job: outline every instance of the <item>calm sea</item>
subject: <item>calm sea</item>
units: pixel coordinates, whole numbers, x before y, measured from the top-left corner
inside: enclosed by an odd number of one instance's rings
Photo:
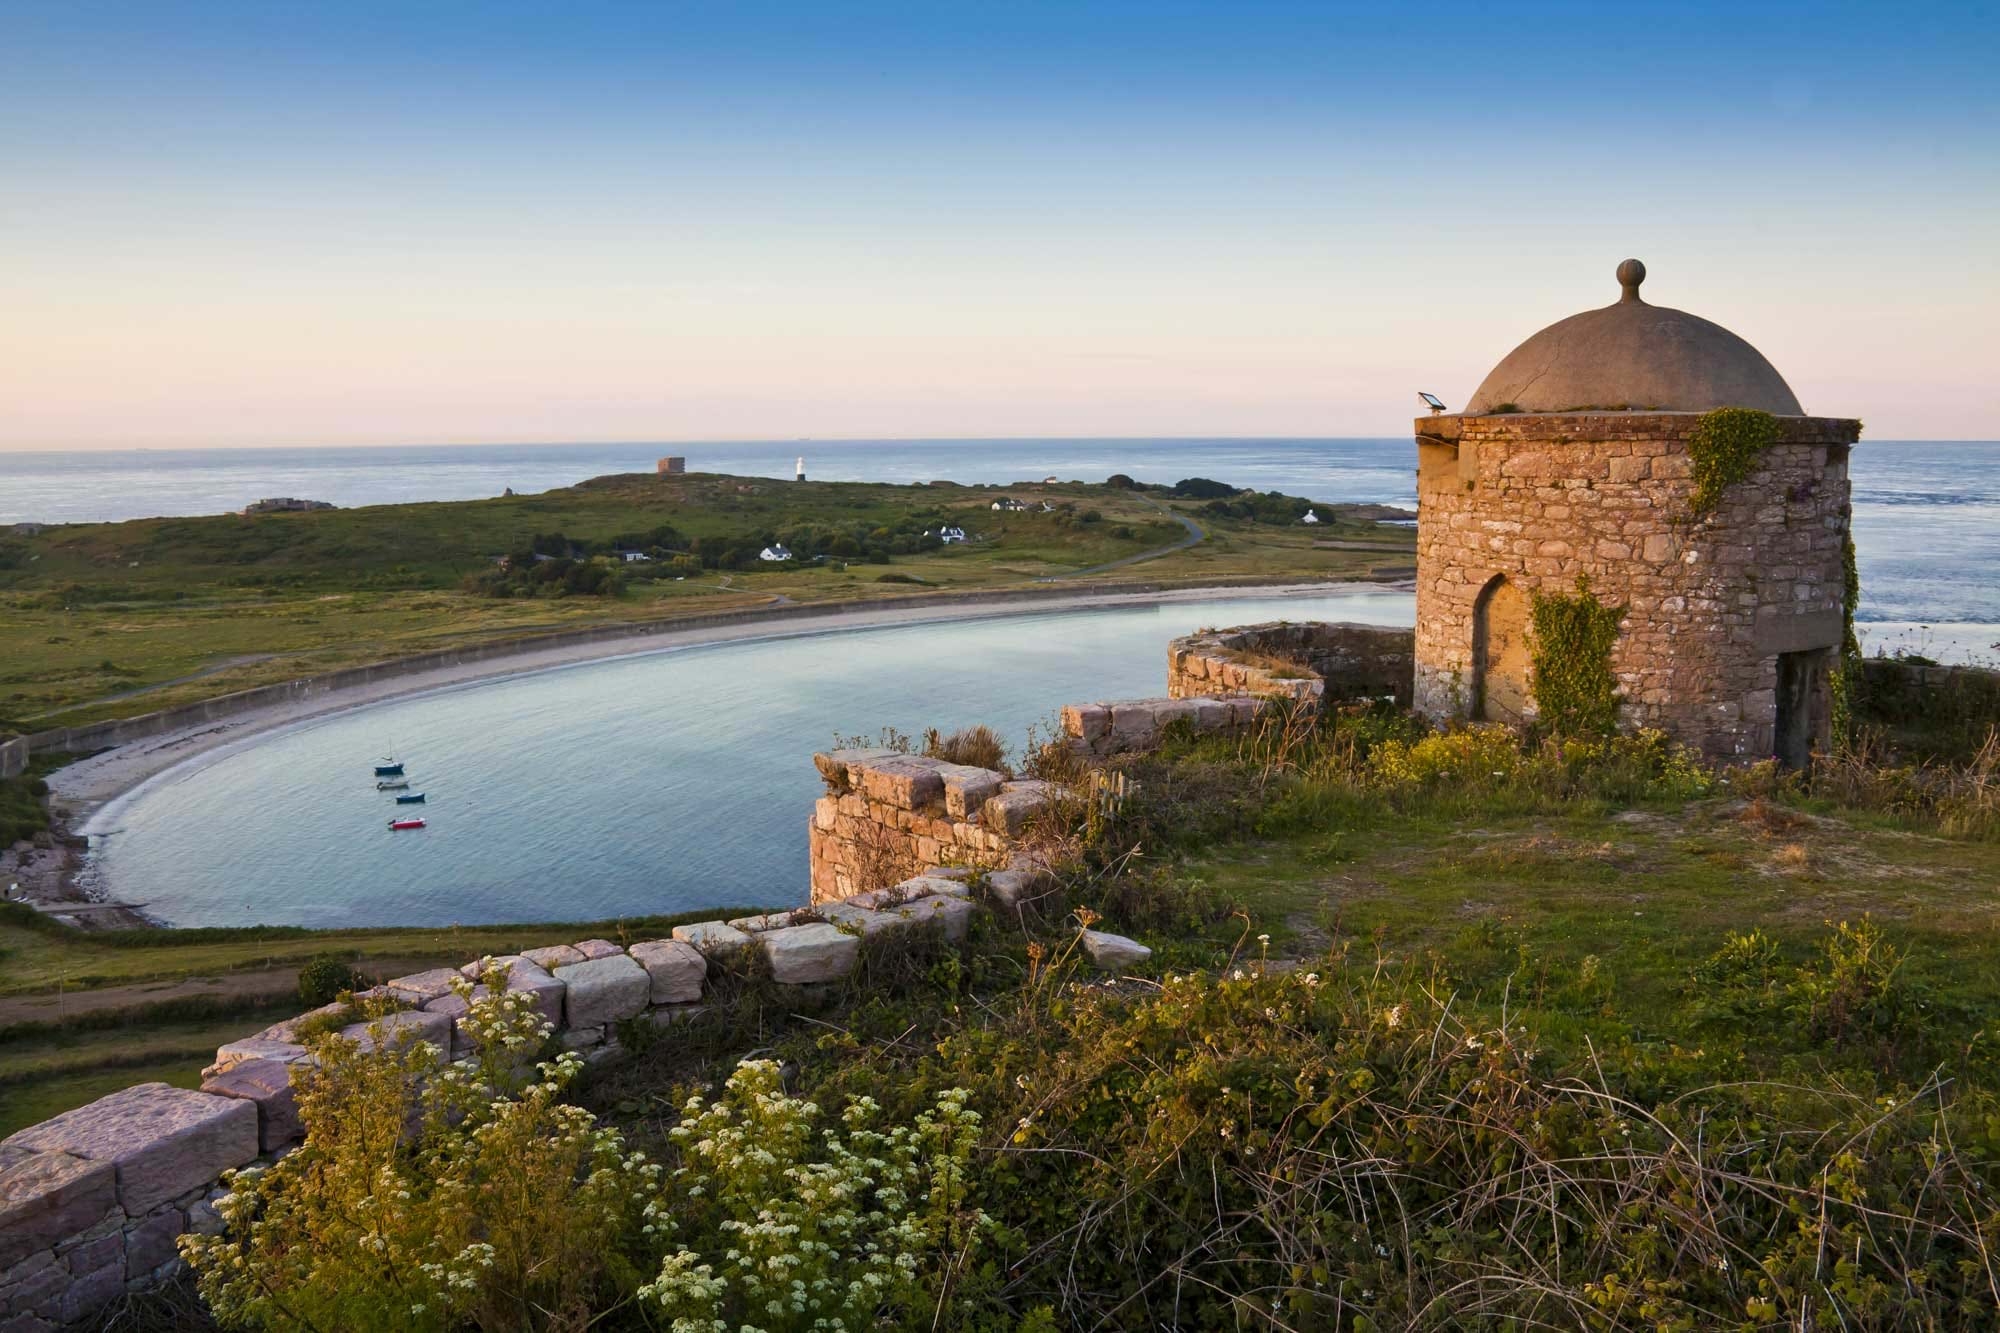
[[[810,477],[828,480],[1014,482],[1051,476],[1095,481],[1120,471],[1144,481],[1172,482],[1194,474],[1320,500],[1414,504],[1413,451],[1408,438],[1391,439],[1078,439],[790,441],[714,443],[0,453],[0,521],[78,522],[225,512],[264,496],[290,495],[348,506],[536,492],[598,475],[651,470],[660,454],[684,454],[694,470],[789,478],[802,454]],[[1868,441],[1854,452],[1855,530],[1863,587],[1861,613],[1871,648],[1902,647],[1945,658],[1992,658],[2000,635],[2000,442]]]

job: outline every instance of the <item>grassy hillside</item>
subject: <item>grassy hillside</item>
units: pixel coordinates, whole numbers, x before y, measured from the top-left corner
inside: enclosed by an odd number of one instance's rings
[[[1031,584],[1050,578],[1175,582],[1356,577],[1408,568],[1413,535],[1326,504],[1318,528],[1287,521],[1284,512],[1243,517],[1203,512],[1209,502],[1085,483],[992,487],[772,481],[698,474],[609,476],[540,495],[247,517],[230,515],[61,526],[34,537],[0,537],[0,719],[30,729],[126,716],[270,681],[477,640],[616,621],[645,621],[776,604],[866,600]],[[606,586],[608,596],[533,583],[532,550],[556,551]],[[1206,533],[1199,545],[1138,564],[1093,573],[1098,567],[1170,547],[1188,534],[1175,515],[1189,515]],[[776,540],[798,545],[802,559],[780,567],[742,558],[744,550]],[[941,547],[920,534],[946,524],[965,529],[967,543]],[[497,559],[512,554],[516,597],[487,596],[503,578]],[[625,565],[609,553],[628,547],[650,552],[648,563]],[[1025,502],[1032,512],[994,512],[1000,496]]]

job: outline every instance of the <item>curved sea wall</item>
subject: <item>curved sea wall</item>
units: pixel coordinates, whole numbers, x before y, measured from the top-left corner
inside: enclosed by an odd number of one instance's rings
[[[1068,813],[1059,787],[985,769],[888,750],[848,749],[814,756],[828,791],[812,812],[810,907],[678,926],[665,938],[627,943],[592,938],[483,961],[506,971],[506,988],[532,994],[560,1044],[595,1065],[621,1057],[638,1033],[684,1022],[749,977],[797,991],[802,1001],[855,973],[870,939],[963,941],[976,914],[992,913],[1004,923],[1057,909],[1060,887],[1039,856]],[[370,1020],[345,1004],[321,1007],[219,1047],[198,1091],[145,1082],[0,1139],[0,1330],[24,1333],[84,1324],[125,1293],[155,1284],[180,1269],[175,1240],[183,1231],[213,1232],[223,1173],[288,1152],[304,1135],[291,1077],[314,1060],[308,1035],[330,1030],[365,1047],[422,1040],[458,1056],[468,1049],[461,1025],[468,1008],[453,983],[482,976],[481,960],[392,979],[353,998],[383,1014]],[[1247,728],[1281,697],[1308,697],[1274,682],[1311,679],[1314,699],[1372,692],[1398,659],[1407,664],[1411,631],[1355,626],[1257,626],[1256,649],[1342,666],[1338,678],[1272,673],[1267,693],[1236,692],[1071,705],[1062,712],[1067,742],[1086,759],[1148,747],[1176,722],[1215,733]],[[1230,687],[1227,673],[1194,675],[1191,661],[1231,663],[1232,631],[1174,641],[1169,680]],[[1113,971],[1148,956],[1145,947],[1117,936],[1085,931],[1085,952]]]

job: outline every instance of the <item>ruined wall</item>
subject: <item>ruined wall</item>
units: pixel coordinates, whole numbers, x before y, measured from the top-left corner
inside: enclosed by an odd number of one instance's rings
[[[153,1285],[181,1270],[174,1240],[186,1230],[213,1234],[222,1225],[214,1206],[223,1172],[281,1155],[304,1135],[291,1077],[315,1058],[298,1036],[302,1021],[341,1007],[327,1006],[219,1047],[199,1091],[155,1082],[128,1087],[0,1140],[0,1328],[17,1333],[89,1324],[123,1294]],[[1052,888],[1048,877],[1022,873],[992,875],[975,896],[964,871],[932,867],[927,873],[841,903],[675,927],[670,938],[621,946],[602,938],[536,949],[492,961],[508,973],[507,989],[532,993],[561,1045],[594,1064],[623,1056],[619,1027],[632,1021],[666,1027],[700,1013],[717,980],[755,960],[778,987],[806,988],[841,980],[856,969],[864,937],[926,927],[961,941],[979,910],[1018,911]],[[468,1006],[450,988],[455,977],[480,975],[480,962],[395,979],[356,998],[395,1007],[378,1025],[358,1021],[339,1031],[365,1048],[421,1039],[459,1058],[470,1051],[458,1025]]]
[[[1411,630],[1351,623],[1278,621],[1222,630],[1205,631],[1174,640],[1169,649],[1168,693],[1174,698],[1240,694],[1286,697],[1319,703],[1323,698],[1345,699],[1393,697],[1404,705],[1410,701],[1414,667],[1414,638]]]
[[[841,749],[813,757],[829,792],[816,802],[809,829],[810,901],[844,898],[895,882],[922,866],[944,864],[986,869],[1006,868],[1017,859],[1017,839],[1053,795],[1048,783],[1013,780],[1003,773],[885,749]]]
[[[1533,592],[1567,592],[1586,574],[1599,601],[1628,608],[1612,656],[1625,725],[1659,727],[1714,757],[1762,757],[1772,753],[1777,715],[1778,654],[1830,652],[1841,640],[1843,586],[1842,546],[1849,524],[1848,452],[1860,423],[1829,418],[1778,418],[1781,435],[1746,481],[1730,488],[1714,512],[1697,522],[1691,517],[1691,462],[1686,444],[1696,413],[1579,413],[1419,418],[1419,508],[1415,707],[1437,718],[1474,716],[1533,710],[1520,675],[1526,660],[1517,629]]]
[[[804,908],[677,926],[669,938],[626,944],[596,938],[487,961],[505,968],[508,989],[532,993],[561,1045],[593,1064],[622,1057],[632,1022],[668,1026],[702,1013],[722,978],[754,971],[780,986],[816,988],[852,975],[867,937],[919,927],[963,940],[978,911],[1009,915],[1048,910],[1060,886],[1035,860],[1026,834],[1057,796],[1050,784],[884,749],[849,749],[814,756],[830,792],[816,803],[811,825],[812,903]],[[333,1013],[331,1005],[220,1046],[197,1091],[153,1083],[132,1086],[0,1140],[0,1329],[27,1331],[85,1325],[127,1291],[142,1289],[180,1270],[174,1239],[185,1231],[213,1231],[222,1173],[283,1153],[303,1135],[291,1078],[315,1058],[301,1038],[301,1022]],[[1090,757],[1147,747],[1176,721],[1216,733],[1247,727],[1273,699],[1234,694],[1079,704],[1062,712],[1069,742]],[[475,962],[398,978],[357,997],[394,1009],[381,1020],[352,1022],[340,1034],[366,1044],[422,1040],[458,1057],[470,1050],[459,1027],[468,1006],[452,989],[453,979],[481,973]],[[1085,931],[1085,949],[1097,965],[1113,972],[1148,953],[1132,941]],[[1350,646],[1379,633],[1391,650],[1408,632],[1337,626]]]

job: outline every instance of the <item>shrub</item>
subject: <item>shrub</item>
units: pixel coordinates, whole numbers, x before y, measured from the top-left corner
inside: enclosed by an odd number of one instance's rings
[[[559,1096],[582,1068],[574,1053],[537,1066],[528,1063],[551,1030],[528,993],[504,991],[504,973],[494,968],[485,979],[492,992],[476,998],[469,979],[454,987],[471,1005],[461,1021],[476,1054],[454,1063],[430,1043],[407,1042],[370,1051],[335,1035],[313,1043],[318,1064],[296,1066],[293,1077],[306,1134],[303,1144],[273,1165],[234,1172],[217,1207],[225,1226],[220,1236],[184,1235],[179,1242],[212,1311],[225,1326],[360,1330],[531,1329],[584,1326],[593,1312],[617,1307],[638,1285],[632,1234],[643,1192],[660,1170]]]
[[[1616,729],[1620,702],[1609,658],[1626,608],[1605,606],[1592,594],[1587,577],[1579,575],[1572,594],[1548,594],[1537,590],[1531,594],[1532,689],[1541,725],[1557,736],[1608,735]]]
[[[988,1220],[969,1204],[971,1156],[981,1125],[963,1090],[947,1090],[909,1126],[877,1130],[880,1108],[871,1098],[855,1098],[840,1115],[840,1128],[820,1128],[820,1107],[784,1093],[774,1060],[741,1062],[714,1103],[692,1097],[670,1138],[680,1147],[681,1162],[645,1213],[646,1231],[674,1241],[655,1278],[639,1294],[660,1307],[675,1329],[853,1330],[929,1323]]]
[[[1203,477],[1191,477],[1180,480],[1171,490],[1174,496],[1198,499],[1225,499],[1240,494],[1238,487]]]
[[[298,991],[301,1001],[312,1008],[332,1003],[343,992],[363,988],[367,980],[338,954],[324,953],[313,957],[298,972]]]
[[[981,724],[943,736],[934,728],[926,733],[923,752],[926,756],[947,762],[1000,771],[1006,771],[1005,747],[996,733],[990,728]]]

